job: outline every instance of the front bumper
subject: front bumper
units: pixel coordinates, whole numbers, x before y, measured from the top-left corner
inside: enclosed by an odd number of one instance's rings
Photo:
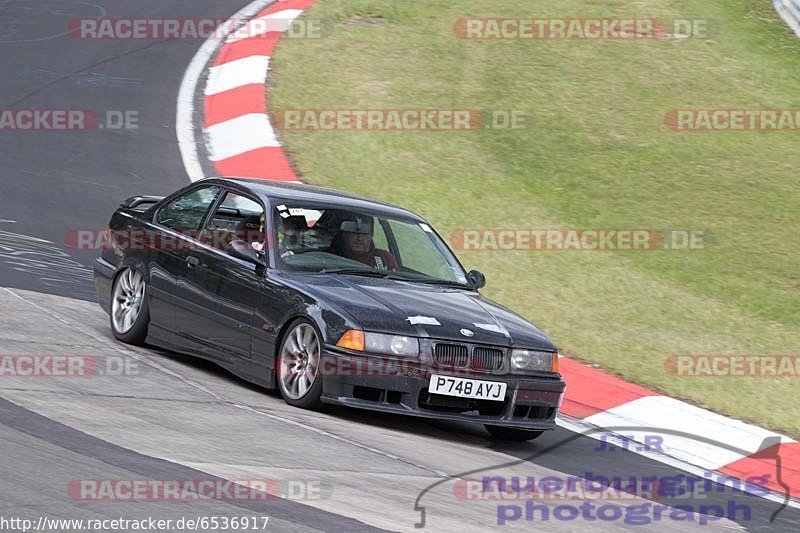
[[[323,355],[323,402],[377,411],[437,419],[463,421],[534,430],[547,430],[555,428],[555,420],[565,386],[565,382],[558,377],[537,377],[483,373],[470,375],[441,368],[429,368],[408,364],[382,367],[365,363],[370,356],[357,357],[328,349]],[[445,376],[463,377],[507,383],[506,395],[503,401],[476,400],[431,394],[427,391],[431,372]],[[330,371],[330,369],[361,369],[356,371]]]

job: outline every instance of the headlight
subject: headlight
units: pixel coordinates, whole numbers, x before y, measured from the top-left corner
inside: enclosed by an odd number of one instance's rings
[[[419,346],[418,339],[414,337],[389,335],[369,332],[365,332],[365,351],[384,354],[394,355],[419,356]]]
[[[417,338],[413,337],[392,335],[354,330],[349,330],[340,339],[337,343],[338,346],[353,350],[390,355],[407,356],[419,356],[419,343]]]
[[[553,353],[520,349],[513,349],[511,357],[511,371],[557,372],[557,355]]]

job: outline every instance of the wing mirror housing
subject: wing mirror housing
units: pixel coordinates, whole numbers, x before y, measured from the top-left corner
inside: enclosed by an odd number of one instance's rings
[[[466,274],[468,285],[472,288],[476,290],[483,288],[486,284],[486,279],[485,275],[481,272],[477,270],[472,270]]]

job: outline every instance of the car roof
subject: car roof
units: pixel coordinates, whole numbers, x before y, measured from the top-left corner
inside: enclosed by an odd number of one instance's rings
[[[213,177],[202,180],[212,182],[218,181],[230,185],[239,186],[254,194],[271,199],[274,199],[324,204],[330,207],[352,207],[375,211],[391,215],[423,221],[424,219],[415,213],[393,204],[333,189],[294,182],[287,182],[273,181],[255,178],[235,177]]]

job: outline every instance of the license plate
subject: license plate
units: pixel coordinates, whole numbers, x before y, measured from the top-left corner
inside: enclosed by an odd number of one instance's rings
[[[437,375],[432,375],[429,387],[429,393],[466,398],[500,401],[504,401],[507,384],[502,382],[497,382]]]

